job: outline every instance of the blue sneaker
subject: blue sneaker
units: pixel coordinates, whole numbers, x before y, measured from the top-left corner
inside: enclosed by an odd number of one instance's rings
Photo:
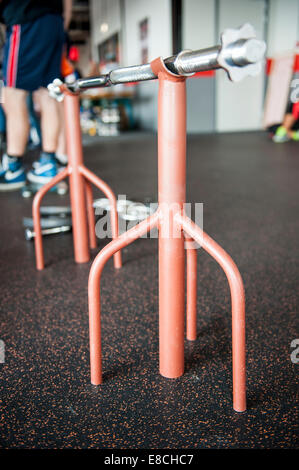
[[[44,153],[42,153],[38,161],[33,163],[33,169],[27,173],[27,179],[32,183],[43,185],[49,182],[57,173],[57,168],[55,159],[55,155]]]
[[[24,186],[26,181],[25,169],[22,164],[22,159],[15,157],[10,157],[6,154],[4,154],[2,160],[0,167],[0,191],[5,191],[16,190]]]

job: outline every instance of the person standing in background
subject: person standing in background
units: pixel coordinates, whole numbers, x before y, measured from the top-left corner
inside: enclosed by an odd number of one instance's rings
[[[2,105],[3,95],[3,91],[1,87],[0,92],[0,157],[2,154],[2,150],[3,150],[6,139],[6,120],[4,111]],[[0,79],[3,84],[3,56],[5,40],[5,26],[0,24]]]
[[[3,106],[5,111],[7,123],[7,153],[3,156],[0,168],[0,191],[19,189],[26,183],[26,177],[23,160],[29,133],[29,122],[26,101],[29,92],[38,93],[41,115],[42,149],[39,160],[33,164],[32,170],[28,172],[27,177],[30,182],[41,184],[47,183],[57,172],[55,157],[60,126],[59,104],[48,95],[47,85],[55,79],[61,77],[61,60],[65,37],[64,31],[68,26],[71,18],[72,0],[7,0],[0,0],[0,6],[1,20],[7,27],[3,69],[5,87],[3,93],[4,101]]]

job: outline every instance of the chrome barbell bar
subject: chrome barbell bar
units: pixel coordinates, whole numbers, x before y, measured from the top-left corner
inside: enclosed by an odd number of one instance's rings
[[[265,42],[256,38],[256,34],[254,29],[248,22],[241,27],[237,29],[226,29],[221,35],[221,44],[212,47],[194,51],[186,50],[168,58],[164,59],[165,66],[172,72],[177,75],[186,76],[192,75],[197,72],[205,71],[222,68],[226,71],[231,81],[238,81],[247,76],[255,76],[260,72],[263,58],[266,50],[266,46]],[[157,78],[151,68],[151,63],[134,66],[118,68],[105,75],[87,78],[81,78],[67,85],[70,90],[75,92],[97,87],[105,87],[118,84],[151,80]],[[60,87],[62,83],[57,79],[48,86],[50,94],[57,99],[62,99]]]

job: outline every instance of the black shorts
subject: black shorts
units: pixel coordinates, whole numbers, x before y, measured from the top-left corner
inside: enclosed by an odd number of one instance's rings
[[[19,24],[8,27],[4,52],[3,70],[5,87],[13,87],[30,91],[34,91],[41,87],[45,87],[55,79],[61,77],[61,61],[64,42],[63,20],[61,15],[53,14],[46,14],[33,21],[23,24]]]

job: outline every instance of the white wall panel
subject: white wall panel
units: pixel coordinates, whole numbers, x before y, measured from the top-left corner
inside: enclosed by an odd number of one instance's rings
[[[124,65],[135,65],[141,63],[141,49],[139,23],[147,17],[149,29],[148,36],[148,56],[149,61],[159,56],[166,57],[172,55],[172,33],[171,10],[171,0],[125,0],[124,7],[125,19],[124,50]],[[158,87],[155,81],[138,83],[138,101],[135,106],[139,121],[143,128],[150,129],[157,129],[157,93]]]
[[[182,25],[182,35],[183,49],[196,49],[208,47],[214,44],[215,38],[215,0],[183,0],[182,5],[183,12]]]
[[[268,45],[267,56],[271,57],[294,49],[296,43],[299,39],[299,0],[271,0],[269,6],[268,33],[267,41]]]
[[[215,42],[216,29],[215,20],[215,0],[183,0],[182,5],[182,49],[198,49],[212,46]],[[214,130],[215,126],[215,78],[211,76],[206,77],[187,79],[187,131],[191,133],[210,132]]]
[[[263,70],[258,77],[248,77],[238,83],[234,83],[229,81],[225,72],[221,70],[216,73],[216,129],[219,131],[228,131],[255,130],[261,128],[262,122],[264,84],[265,79]],[[255,27],[258,38],[263,39],[264,29],[264,22],[265,2],[262,0],[219,0],[219,34],[226,28],[233,27],[237,27],[249,21]]]
[[[97,48],[99,44],[100,44],[110,37],[116,33],[121,32],[121,19],[120,0],[91,0],[91,12],[90,17],[93,46],[92,50],[94,59],[98,61],[98,52]],[[105,22],[108,26],[108,30],[104,32],[101,29],[101,25]]]
[[[148,18],[149,24],[148,42],[149,56],[149,61],[159,56],[165,57],[171,55],[172,51],[172,35],[171,12],[171,4],[170,0],[125,0],[126,48],[125,60],[127,65],[134,65],[140,63],[141,57],[141,51],[139,33],[139,23],[146,18]]]

